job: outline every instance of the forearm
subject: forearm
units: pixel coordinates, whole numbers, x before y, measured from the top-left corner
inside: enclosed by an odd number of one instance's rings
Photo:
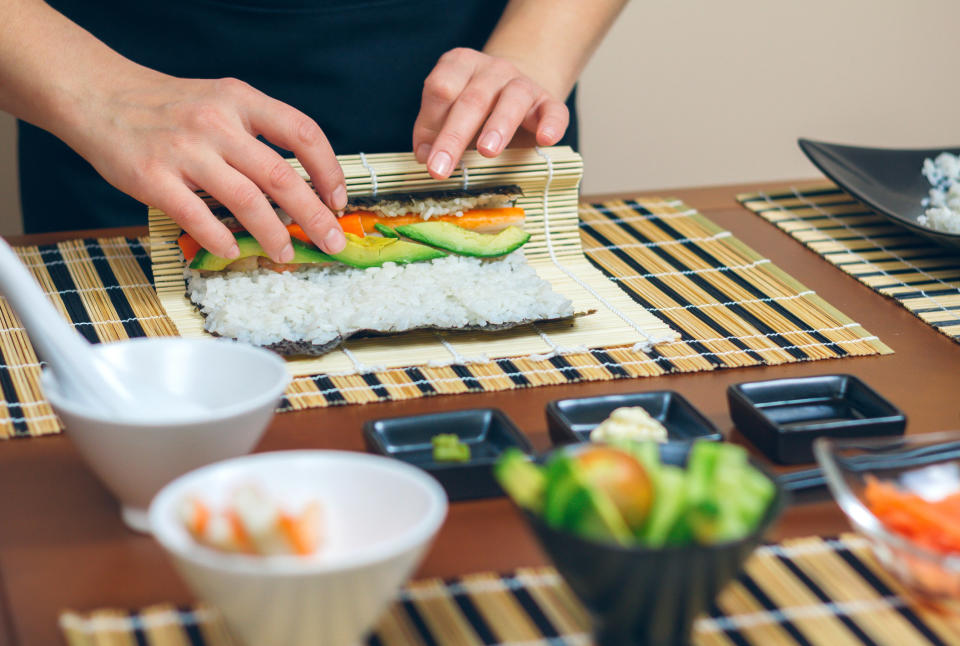
[[[234,257],[239,253],[234,237],[194,192],[200,188],[229,208],[275,262],[288,263],[294,254],[288,233],[263,193],[268,193],[326,253],[339,253],[347,243],[330,209],[343,209],[347,196],[342,171],[323,132],[311,118],[236,79],[182,79],[157,72],[125,58],[40,0],[0,0],[0,108],[53,133],[87,160],[108,182],[140,201],[163,209],[201,244],[219,256]],[[314,182],[312,189],[279,154],[257,139],[258,135],[296,154]]]
[[[76,144],[71,133],[81,129],[84,117],[97,111],[97,105],[108,89],[116,91],[125,78],[142,74],[157,74],[119,55],[95,37],[40,0],[3,0],[0,4],[0,109],[54,133],[72,145]]]
[[[484,48],[485,53],[509,60],[558,99],[564,99],[573,87],[584,67],[625,4],[627,0],[511,0]]]

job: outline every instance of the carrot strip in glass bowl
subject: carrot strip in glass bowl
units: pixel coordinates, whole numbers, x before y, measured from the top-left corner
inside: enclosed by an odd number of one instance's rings
[[[914,493],[902,490],[892,483],[881,481],[874,477],[867,477],[864,497],[871,512],[891,530],[906,537],[926,547],[942,553],[960,553],[960,491],[937,500],[928,500]]]

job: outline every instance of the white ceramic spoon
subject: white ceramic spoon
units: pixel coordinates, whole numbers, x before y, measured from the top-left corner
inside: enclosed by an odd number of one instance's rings
[[[120,371],[93,351],[91,344],[68,324],[47,298],[39,285],[6,241],[0,238],[0,291],[16,312],[28,333],[31,341],[40,356],[55,374],[63,394],[93,410],[109,411],[125,418],[138,417],[150,417],[166,419],[202,412],[203,407],[193,402],[187,402],[175,393],[158,390],[155,386],[147,387],[139,381],[134,371]]]

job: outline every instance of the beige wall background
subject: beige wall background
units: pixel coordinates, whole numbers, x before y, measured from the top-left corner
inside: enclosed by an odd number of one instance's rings
[[[632,0],[586,70],[581,81],[581,148],[587,165],[583,188],[586,193],[637,191],[695,185],[811,177],[818,175],[795,146],[797,136],[880,146],[940,146],[960,144],[960,84],[953,81],[960,48],[955,31],[960,22],[960,1],[946,0]],[[17,233],[20,228],[15,169],[14,120],[0,113],[0,234]]]

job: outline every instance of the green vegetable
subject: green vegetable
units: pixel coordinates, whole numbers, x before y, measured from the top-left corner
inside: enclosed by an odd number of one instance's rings
[[[454,434],[438,434],[432,438],[433,452],[433,460],[436,462],[465,462],[469,460],[471,455],[469,445],[461,442],[458,436]]]
[[[579,486],[578,480],[575,474],[575,465],[573,459],[565,453],[560,452],[554,455],[545,467],[546,486],[544,500],[544,519],[549,525],[559,528],[563,527],[568,502]]]
[[[533,464],[519,451],[505,452],[493,471],[505,491],[521,506],[541,515],[550,526],[589,538],[627,544],[638,544],[653,548],[686,545],[693,543],[708,544],[738,539],[753,531],[762,520],[777,493],[774,483],[750,464],[745,450],[737,445],[700,441],[691,446],[686,469],[660,463],[658,445],[653,442],[618,441],[602,449],[595,447],[577,455],[557,451],[543,467]],[[610,474],[629,472],[621,461],[631,459],[639,463],[649,480],[645,495],[653,495],[648,512],[640,511],[641,524],[637,525],[635,493],[644,488],[627,488],[624,479],[610,479]],[[633,531],[628,527],[627,518],[631,516]],[[614,448],[621,456],[609,455]]]
[[[445,252],[432,247],[404,240],[371,236],[362,238],[346,233],[347,244],[341,252],[329,255],[312,246],[295,239],[290,240],[295,252],[292,263],[308,263],[339,262],[352,267],[361,268],[379,267],[388,262],[401,264],[424,261],[447,256]],[[191,269],[214,271],[220,271],[236,260],[250,256],[268,256],[259,243],[249,233],[238,233],[233,235],[241,252],[238,258],[230,259],[219,257],[203,249],[199,250],[190,265]]]
[[[375,230],[380,233],[385,237],[390,238],[399,238],[399,236],[393,228],[379,222],[374,224]]]
[[[642,543],[651,547],[660,547],[666,544],[674,529],[683,519],[687,503],[684,471],[679,467],[668,465],[661,465],[654,482],[655,492],[654,502],[646,523],[640,533],[639,538]]]
[[[523,452],[515,448],[508,448],[494,466],[494,476],[504,490],[518,505],[539,514],[543,508],[547,479],[542,469],[531,462]]]
[[[694,537],[701,543],[713,543],[738,539],[752,531],[761,518],[775,492],[773,485],[768,479],[749,464],[745,450],[740,446],[724,443],[699,442],[692,448],[688,464],[687,490],[689,501],[687,519]]]
[[[530,234],[514,226],[510,226],[495,234],[482,233],[466,229],[450,222],[436,221],[429,221],[398,226],[395,231],[403,236],[424,244],[446,250],[459,255],[488,258],[504,256],[519,248],[530,239]]]

